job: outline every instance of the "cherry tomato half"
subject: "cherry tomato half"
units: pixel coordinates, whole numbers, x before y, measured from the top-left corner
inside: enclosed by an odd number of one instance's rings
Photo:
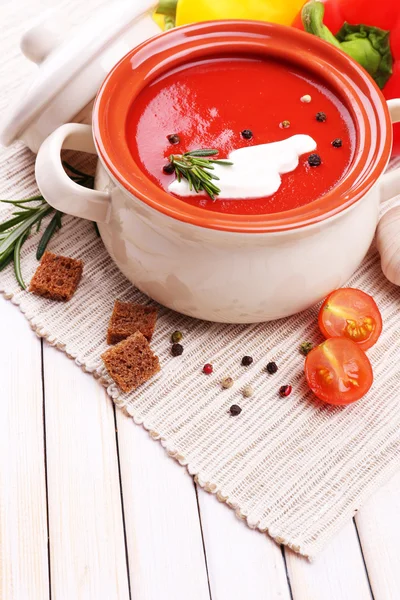
[[[327,340],[312,350],[307,356],[305,364],[305,372],[307,381],[310,388],[318,398],[330,404],[337,405],[345,405],[356,401],[363,397],[371,387],[373,380],[373,373],[369,359],[359,345],[345,337],[334,337]]]
[[[321,332],[327,338],[342,336],[346,337],[357,343],[361,349],[366,350],[375,344],[381,333],[382,329],[382,319],[378,308],[372,297],[358,289],[350,288],[343,288],[334,291],[325,300],[321,308],[318,319]]]

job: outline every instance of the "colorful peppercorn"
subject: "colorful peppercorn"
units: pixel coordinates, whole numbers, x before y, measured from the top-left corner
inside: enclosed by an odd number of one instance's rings
[[[254,393],[254,391],[251,385],[248,385],[243,388],[243,396],[247,398],[252,396]]]
[[[174,357],[182,355],[182,354],[184,350],[182,345],[178,343],[174,343],[171,348],[171,353]]]
[[[290,121],[286,120],[285,120],[281,122],[280,125],[281,128],[289,128],[291,124],[290,125]]]
[[[183,336],[181,332],[179,331],[174,331],[171,336],[171,342],[175,344],[175,343],[179,343],[182,340]]]
[[[314,153],[314,154],[309,155],[308,160],[309,165],[313,167],[316,167],[321,165],[321,159],[319,155]]]
[[[248,366],[252,364],[253,362],[253,358],[250,356],[245,356],[242,358],[241,365],[244,366]]]
[[[317,112],[315,117],[318,122],[325,122],[327,119],[327,115],[323,112]]]
[[[180,143],[180,139],[178,134],[171,134],[166,137],[171,144],[176,145]]]
[[[245,139],[248,140],[252,139],[253,135],[252,131],[248,129],[246,129],[241,132],[241,136]]]
[[[306,103],[310,103],[312,99],[310,94],[309,96],[308,94],[303,96],[300,99],[301,102]]]
[[[286,397],[290,395],[292,391],[292,386],[290,385],[283,385],[285,386],[281,386],[279,390],[279,395],[282,397]]]
[[[229,409],[229,411],[232,416],[236,416],[240,414],[242,411],[242,409],[237,405],[232,405]]]
[[[203,366],[203,373],[207,375],[211,374],[213,372],[213,368],[212,364],[208,363]]]
[[[167,163],[167,164],[163,166],[163,172],[166,174],[170,174],[174,173],[175,169],[174,165],[171,163]]]
[[[270,374],[274,374],[277,372],[278,368],[278,367],[275,362],[269,362],[266,367],[267,372]]]
[[[305,356],[307,356],[309,352],[313,349],[313,344],[310,342],[303,342],[300,346],[300,353],[304,355]]]
[[[222,380],[221,384],[224,389],[228,389],[232,387],[234,383],[234,381],[232,377],[227,377]]]
[[[338,148],[342,147],[342,140],[339,138],[335,138],[331,143],[333,147]]]

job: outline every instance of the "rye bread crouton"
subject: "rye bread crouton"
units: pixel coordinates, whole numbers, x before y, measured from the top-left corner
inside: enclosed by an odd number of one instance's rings
[[[140,332],[137,332],[126,339],[104,352],[101,357],[109,374],[118,386],[124,392],[129,392],[135,389],[147,381],[160,370],[159,360],[157,356],[153,353],[147,340]]]
[[[30,283],[29,291],[34,294],[50,299],[58,301],[66,301],[70,300],[76,290],[82,276],[83,266],[83,261],[54,254],[50,252],[45,252],[37,269]]]
[[[114,307],[109,323],[107,334],[107,343],[111,345],[120,342],[138,331],[142,333],[147,340],[150,341],[154,331],[157,318],[157,309],[153,307],[115,300]]]

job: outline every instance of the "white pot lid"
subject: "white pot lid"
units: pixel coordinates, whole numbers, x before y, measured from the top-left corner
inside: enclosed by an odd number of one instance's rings
[[[31,85],[0,127],[0,143],[7,146],[21,138],[33,151],[37,151],[42,141],[59,126],[75,119],[94,98],[103,80],[112,67],[132,48],[146,39],[161,31],[152,18],[152,14],[158,3],[157,0],[111,0],[107,6],[93,11],[93,15],[70,36],[64,27],[62,13],[52,10],[45,15],[41,22],[26,32],[21,41],[21,49],[26,57],[39,65],[37,74]]]

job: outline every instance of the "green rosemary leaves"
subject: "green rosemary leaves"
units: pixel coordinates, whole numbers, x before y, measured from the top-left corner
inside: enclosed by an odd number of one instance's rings
[[[211,171],[215,170],[213,164],[230,166],[234,163],[224,160],[207,158],[219,154],[217,149],[205,149],[195,150],[179,155],[170,154],[169,158],[169,162],[164,169],[166,173],[175,171],[176,178],[179,182],[183,178],[187,180],[191,191],[198,193],[204,190],[214,202],[220,190],[214,182],[220,179]]]
[[[0,200],[1,202],[13,205],[15,209],[10,218],[4,222],[0,224],[0,272],[13,260],[15,276],[21,288],[26,289],[21,270],[21,249],[34,227],[39,231],[44,218],[53,213],[55,213],[45,229],[37,247],[36,257],[39,261],[43,255],[50,240],[61,227],[63,213],[52,208],[40,194],[30,198],[18,200]],[[88,187],[93,187],[94,177],[78,170],[65,162],[64,167],[72,174],[71,178],[78,184]]]

